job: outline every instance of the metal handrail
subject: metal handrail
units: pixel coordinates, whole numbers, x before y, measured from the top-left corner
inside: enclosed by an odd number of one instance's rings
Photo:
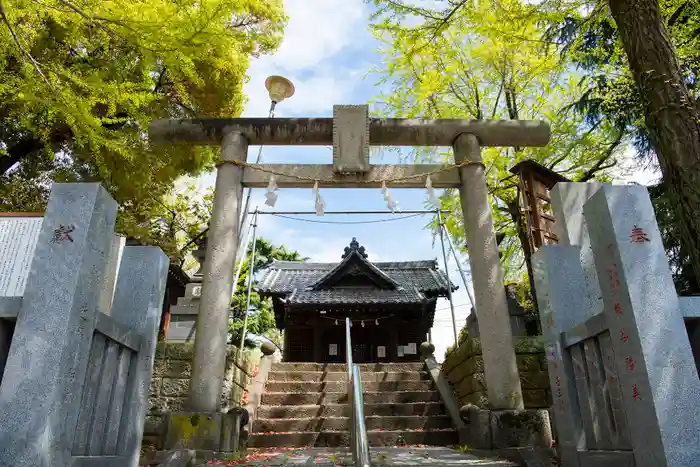
[[[357,467],[370,467],[370,460],[369,447],[365,422],[364,409],[363,390],[361,378],[361,370],[359,365],[353,364],[352,357],[351,328],[350,319],[346,317],[346,359],[348,378],[348,402],[350,410],[350,437],[353,460],[353,464]]]

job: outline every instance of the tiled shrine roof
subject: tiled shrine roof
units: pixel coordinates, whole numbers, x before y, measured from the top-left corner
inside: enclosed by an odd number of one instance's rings
[[[275,261],[269,267],[258,287],[260,294],[275,295],[285,299],[288,304],[355,304],[359,305],[404,304],[420,303],[437,296],[446,296],[447,292],[448,282],[443,272],[438,269],[437,260],[371,263],[363,249],[354,238],[339,263],[315,263],[284,261]],[[348,285],[348,279],[355,282]],[[452,290],[456,290],[456,286],[452,285]]]

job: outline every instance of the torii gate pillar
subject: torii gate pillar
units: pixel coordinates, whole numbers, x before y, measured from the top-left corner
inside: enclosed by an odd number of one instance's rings
[[[499,121],[440,119],[369,119],[367,105],[355,106],[334,106],[334,118],[250,118],[174,120],[152,121],[149,130],[149,139],[154,142],[222,145],[221,161],[218,166],[215,196],[203,282],[202,298],[197,323],[195,354],[190,390],[190,409],[199,412],[215,412],[219,410],[225,360],[228,313],[235,263],[242,187],[266,187],[271,173],[275,173],[279,188],[311,188],[316,181],[322,187],[352,187],[379,188],[386,179],[393,188],[422,188],[429,174],[434,188],[459,188],[476,297],[476,310],[481,333],[487,391],[492,409],[523,409],[523,402],[503,283],[503,271],[499,259],[480,151],[480,146],[545,146],[549,140],[550,130],[546,121]],[[412,146],[453,146],[457,165],[468,160],[476,163],[445,170],[443,166],[414,164],[374,165],[369,163],[369,145]],[[333,164],[245,164],[247,145],[328,145],[334,146]]]
[[[489,402],[493,409],[523,409],[524,407],[504,284],[504,273],[500,261],[488,196],[484,165],[468,165],[460,168],[460,198],[464,219],[466,242],[469,247],[470,266],[475,298],[475,311],[478,319],[484,365],[484,371]],[[457,163],[467,160],[482,162],[479,140],[473,135],[464,133],[456,138],[453,147],[455,160]]]

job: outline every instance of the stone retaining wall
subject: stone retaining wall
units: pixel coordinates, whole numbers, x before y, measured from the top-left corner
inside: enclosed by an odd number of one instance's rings
[[[441,368],[442,373],[450,383],[458,400],[461,405],[472,404],[482,408],[488,408],[488,399],[484,374],[484,363],[482,355],[480,338],[468,338],[462,342],[457,350],[453,351],[446,356]],[[546,408],[551,407],[551,393],[542,336],[535,337],[514,337],[517,363],[519,369],[525,409]]]
[[[188,396],[194,349],[193,343],[178,343],[160,342],[157,346],[149,398],[149,408],[145,422],[142,449],[161,449],[160,443],[165,425],[165,416],[170,412],[182,412],[186,410],[185,404]],[[225,410],[246,405],[248,396],[247,388],[258,371],[261,354],[259,350],[244,350],[240,364],[237,360],[238,348],[229,344],[227,355],[222,396],[222,406]]]

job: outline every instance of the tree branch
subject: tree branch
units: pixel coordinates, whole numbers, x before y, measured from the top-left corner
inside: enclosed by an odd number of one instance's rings
[[[13,28],[6,15],[2,2],[0,0],[0,20],[5,23],[15,43],[19,49],[22,55],[26,57],[32,65],[37,73],[44,81],[51,89],[53,87],[47,77],[43,73],[39,64],[33,57],[22,45],[20,41],[18,36]]]
[[[611,158],[616,148],[620,145],[622,140],[621,134],[616,140],[611,143],[607,151],[605,156],[598,160],[597,163],[590,168],[575,181],[580,182],[585,182],[593,178],[597,172],[612,167],[618,163],[614,160],[609,164],[605,166],[605,162]]]

